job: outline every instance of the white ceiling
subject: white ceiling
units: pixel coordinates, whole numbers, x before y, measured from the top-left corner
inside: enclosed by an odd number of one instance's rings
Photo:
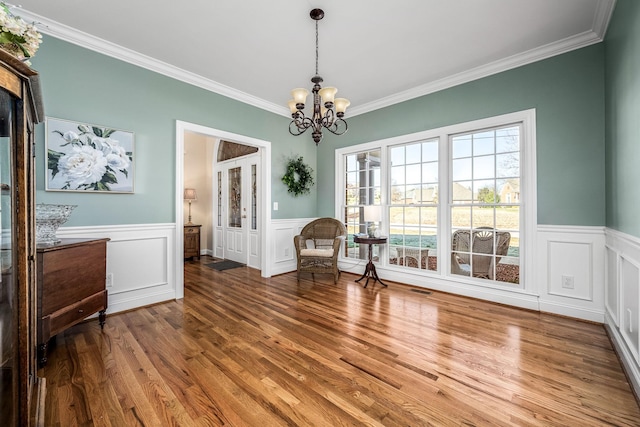
[[[165,74],[279,114],[289,115],[286,105],[293,87],[311,88],[310,78],[315,74],[315,22],[309,16],[309,10],[320,6],[325,12],[325,18],[319,22],[319,73],[324,79],[324,86],[339,87],[338,96],[350,99],[352,103],[347,116],[359,114],[602,41],[616,0],[399,0],[393,1],[349,0],[184,0],[175,3],[150,0],[19,0],[23,8],[12,10],[28,21],[37,21],[42,32]]]

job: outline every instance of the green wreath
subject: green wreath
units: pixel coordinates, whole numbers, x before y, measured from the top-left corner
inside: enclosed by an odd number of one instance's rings
[[[293,194],[296,197],[302,194],[310,193],[310,188],[314,185],[313,173],[313,169],[311,168],[303,162],[303,156],[289,159],[286,168],[286,172],[281,181],[288,187],[288,192]]]

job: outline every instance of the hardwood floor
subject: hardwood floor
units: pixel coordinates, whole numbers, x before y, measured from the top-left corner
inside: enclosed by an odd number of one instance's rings
[[[354,426],[456,426],[639,426],[640,410],[603,326],[497,305],[472,299],[390,283],[389,289],[371,285],[366,289],[353,281],[359,276],[343,273],[335,286],[331,275],[304,275],[299,286],[294,273],[263,280],[257,271],[244,267],[219,272],[205,266],[212,258],[205,257],[185,264],[185,299],[109,316],[103,332],[95,319],[71,328],[51,343],[48,365],[39,373],[47,379],[46,426]]]

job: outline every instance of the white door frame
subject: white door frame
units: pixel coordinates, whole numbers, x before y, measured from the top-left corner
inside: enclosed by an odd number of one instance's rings
[[[174,256],[175,268],[176,299],[184,298],[184,264],[183,251],[184,245],[182,229],[184,222],[184,202],[183,198],[184,178],[184,134],[188,131],[243,144],[259,147],[262,152],[260,170],[260,178],[263,192],[260,203],[261,257],[261,277],[270,277],[271,263],[271,257],[267,248],[267,242],[271,242],[271,228],[267,226],[271,221],[271,142],[228,132],[192,123],[176,120],[176,171],[175,204],[176,219],[175,228],[175,252]]]

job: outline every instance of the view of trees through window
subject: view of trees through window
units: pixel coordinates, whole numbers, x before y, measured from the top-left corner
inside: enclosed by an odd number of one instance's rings
[[[390,170],[389,242],[389,263],[413,268],[437,270],[438,201],[438,140],[434,139],[389,147]]]
[[[344,219],[349,235],[343,256],[350,258],[367,259],[367,245],[358,245],[353,242],[353,234],[366,234],[368,225],[364,207],[370,205],[380,205],[383,211],[382,221],[376,224],[388,238],[386,245],[374,245],[374,259],[395,268],[439,272],[442,264],[440,257],[446,256],[450,270],[444,273],[506,283],[519,284],[521,219],[521,123],[384,146],[378,148],[345,154],[343,158],[344,172]],[[440,165],[441,150],[447,150],[447,165]],[[385,259],[380,259],[380,253],[387,253]],[[439,251],[438,244],[445,246]]]
[[[452,241],[451,273],[455,274],[505,282],[519,283],[520,191],[520,125],[510,126],[457,135],[450,137],[452,178],[451,183],[451,203],[450,210]]]

